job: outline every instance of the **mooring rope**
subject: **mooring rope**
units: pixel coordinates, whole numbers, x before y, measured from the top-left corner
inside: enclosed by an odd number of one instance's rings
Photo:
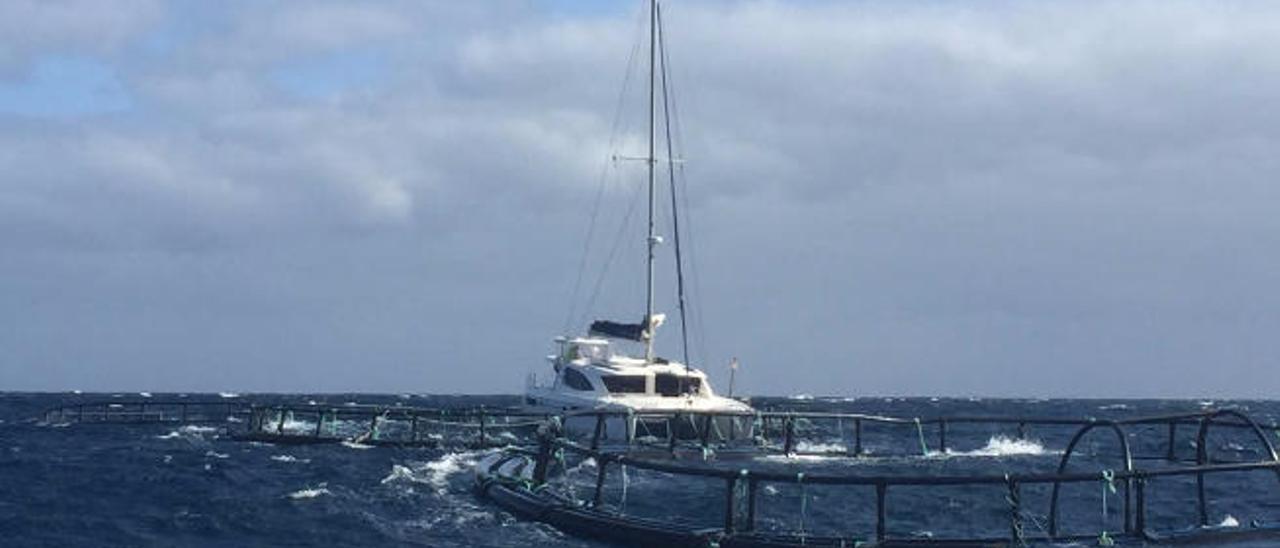
[[[797,474],[797,484],[799,485],[801,493],[800,510],[800,539],[801,545],[805,545],[807,535],[806,531],[807,519],[807,491],[804,482],[805,473],[801,472]]]
[[[555,452],[555,457],[558,461],[563,471],[563,477],[570,499],[574,504],[576,506],[580,506],[574,487],[573,482],[569,477],[569,469],[567,465],[563,448],[557,448]]]
[[[626,508],[629,483],[629,478],[626,464],[621,464],[621,476],[622,480],[621,491],[621,498],[619,506],[619,514],[625,513]]]
[[[1114,471],[1108,469],[1102,471],[1101,504],[1102,519],[1101,532],[1098,541],[1099,546],[1109,547],[1114,545],[1114,540],[1111,539],[1107,531],[1108,511],[1108,492],[1115,494],[1116,492]]]
[[[922,456],[928,456],[928,450],[924,434],[921,419],[915,416],[914,421],[917,430]]]
[[[1004,476],[1006,484],[1010,485],[1009,493],[1005,495],[1005,500],[1009,505],[1012,513],[1017,517],[1012,524],[1012,530],[1017,546],[1025,548],[1027,545],[1024,528],[1022,520],[1024,513],[1021,509],[1020,495],[1010,482],[1010,476],[1007,472]]]

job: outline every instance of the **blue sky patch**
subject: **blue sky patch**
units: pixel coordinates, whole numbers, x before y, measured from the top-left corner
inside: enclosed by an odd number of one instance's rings
[[[133,103],[127,90],[109,65],[89,58],[50,55],[37,59],[27,78],[12,82],[0,82],[0,113],[13,114],[43,118],[66,118],[122,111],[130,108]]]

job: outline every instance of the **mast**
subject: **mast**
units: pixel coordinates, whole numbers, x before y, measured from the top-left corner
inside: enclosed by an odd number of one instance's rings
[[[651,0],[650,19],[649,78],[649,130],[647,164],[648,172],[648,225],[647,248],[647,279],[646,312],[643,324],[648,334],[645,343],[645,363],[652,363],[654,356],[653,341],[656,330],[652,324],[654,301],[654,270],[655,248],[657,241],[654,219],[655,191],[655,98],[656,46],[657,24],[657,10],[658,0]]]

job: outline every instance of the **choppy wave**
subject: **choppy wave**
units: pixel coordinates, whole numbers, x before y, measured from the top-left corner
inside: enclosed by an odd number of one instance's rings
[[[398,482],[410,482],[432,486],[437,495],[443,496],[447,493],[451,479],[458,474],[469,473],[484,452],[477,452],[469,451],[448,453],[435,460],[419,463],[409,463],[409,465],[393,464],[390,472],[381,480],[381,484],[390,484]]]
[[[205,434],[215,434],[219,432],[219,428],[210,426],[186,425],[169,432],[165,434],[156,436],[159,439],[199,438],[203,438]]]
[[[845,444],[833,442],[826,443],[820,442],[815,442],[801,441],[796,444],[796,449],[798,453],[844,453],[850,450]]]
[[[321,487],[313,488],[306,488],[292,492],[287,495],[288,498],[296,500],[302,500],[315,498],[324,495],[330,495],[331,493],[327,488],[322,485]]]
[[[310,462],[310,459],[300,459],[291,455],[285,454],[280,455],[274,455],[270,457],[271,460],[284,463],[300,463],[305,464]]]
[[[1013,438],[1001,435],[997,435],[990,438],[984,447],[971,451],[954,451],[948,450],[947,454],[951,456],[972,456],[989,457],[1012,456],[1035,456],[1051,454],[1039,441],[1029,439]]]

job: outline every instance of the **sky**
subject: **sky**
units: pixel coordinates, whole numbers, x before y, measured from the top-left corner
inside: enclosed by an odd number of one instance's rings
[[[643,36],[640,2],[516,1],[9,0],[0,4],[0,390],[519,393],[529,372],[546,373],[554,335],[581,333],[594,317],[636,322],[643,313],[642,165],[611,157],[644,155],[643,83],[632,52]],[[838,1],[673,0],[663,5],[676,117],[683,251],[688,254],[693,360],[725,391],[730,358],[739,358],[737,393],[768,394],[1054,397],[1272,397],[1280,387],[1280,107],[1280,3],[1238,1]],[[679,357],[668,212],[660,212],[659,307],[673,318],[659,335],[659,354]]]

